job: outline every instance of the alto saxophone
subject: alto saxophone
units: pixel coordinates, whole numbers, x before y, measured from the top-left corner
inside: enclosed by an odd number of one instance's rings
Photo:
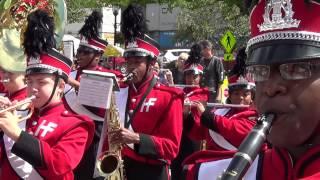
[[[108,139],[107,138],[108,147],[109,147],[107,151],[103,152],[99,159],[98,158],[96,166],[101,176],[105,177],[105,180],[124,180],[124,174],[123,161],[121,155],[121,150],[122,148],[120,144],[114,144],[110,143],[111,139],[112,138],[107,135]],[[107,127],[107,132],[111,132],[120,129],[120,119],[119,112],[116,105],[115,100],[115,95],[113,91],[111,98],[111,102],[109,110],[106,112],[105,121],[106,125],[104,126]]]

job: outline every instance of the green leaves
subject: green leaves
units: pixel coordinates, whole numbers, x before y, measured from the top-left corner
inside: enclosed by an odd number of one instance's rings
[[[248,20],[248,16],[243,13],[236,3],[230,1],[227,4],[226,1],[216,0],[201,0],[197,1],[188,0],[182,9],[182,11],[178,17],[178,39],[182,40],[187,37],[188,37],[190,41],[196,41],[204,39],[210,39],[216,42],[217,45],[219,40],[224,32],[228,30],[232,31],[238,39],[243,38],[247,38],[249,33]]]
[[[11,0],[5,0],[4,7],[4,9],[8,9],[9,8],[11,4]]]

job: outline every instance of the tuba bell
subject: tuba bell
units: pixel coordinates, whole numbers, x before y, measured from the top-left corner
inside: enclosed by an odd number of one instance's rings
[[[0,1],[0,23],[0,57],[5,60],[0,60],[0,66],[7,71],[12,72],[24,72],[26,68],[26,56],[24,55],[24,51],[21,47],[23,40],[24,34],[27,24],[27,16],[32,12],[37,9],[42,9],[48,12],[50,16],[54,17],[55,23],[55,29],[57,45],[60,45],[63,35],[66,22],[66,5],[64,0],[38,0],[34,1],[24,0],[16,0],[8,1]]]

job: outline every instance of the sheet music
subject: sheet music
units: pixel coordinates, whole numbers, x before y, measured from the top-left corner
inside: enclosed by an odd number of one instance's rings
[[[85,73],[81,75],[80,86],[78,96],[78,103],[85,105],[101,108],[105,108],[109,109],[111,96],[113,88],[113,78],[111,77],[99,75],[91,74],[87,74]]]

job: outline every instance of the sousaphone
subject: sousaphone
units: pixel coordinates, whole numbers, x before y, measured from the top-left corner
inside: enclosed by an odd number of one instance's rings
[[[38,9],[43,9],[53,16],[55,20],[55,29],[56,35],[57,45],[60,45],[63,35],[65,25],[67,18],[66,5],[64,0],[0,0],[0,58],[0,66],[7,71],[14,72],[24,72],[26,68],[26,57],[24,54],[24,49],[22,48],[23,36],[24,31],[27,25],[27,16],[32,12]]]

